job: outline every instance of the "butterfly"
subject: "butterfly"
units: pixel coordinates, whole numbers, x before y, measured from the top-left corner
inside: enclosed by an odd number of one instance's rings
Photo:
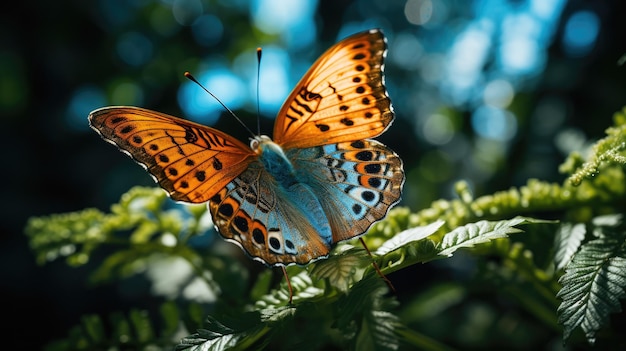
[[[252,258],[270,266],[303,265],[328,256],[335,243],[362,235],[376,222],[385,217],[389,209],[399,201],[405,177],[402,162],[396,153],[381,143],[371,139],[383,133],[390,125],[394,117],[392,106],[384,85],[383,71],[386,52],[386,39],[380,30],[375,29],[352,35],[329,48],[311,67],[285,101],[276,118],[273,133],[273,140],[264,135],[254,136],[248,145],[219,130],[165,114],[137,107],[113,106],[94,110],[88,117],[90,126],[107,141],[114,144],[147,169],[173,200],[191,203],[207,203],[216,229],[227,240],[236,243]]]

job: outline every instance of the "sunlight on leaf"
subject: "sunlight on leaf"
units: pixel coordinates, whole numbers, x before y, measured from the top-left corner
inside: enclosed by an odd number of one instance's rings
[[[597,226],[593,232],[603,232],[600,237],[585,244],[581,248],[573,257],[571,261],[565,268],[565,273],[559,280],[563,287],[556,296],[563,300],[558,309],[559,321],[564,327],[564,340],[568,338],[575,329],[580,326],[591,344],[595,343],[595,333],[608,322],[609,314],[621,311],[620,299],[626,297],[624,289],[626,285],[626,247],[624,243],[626,232],[621,225],[617,233],[614,226]]]
[[[457,250],[461,248],[469,248],[479,244],[488,242],[496,239],[508,237],[509,234],[522,232],[522,230],[514,227],[517,225],[534,222],[537,222],[537,220],[521,217],[516,217],[510,220],[500,221],[495,222],[489,221],[481,221],[456,228],[451,232],[444,236],[441,243],[439,255],[444,256],[451,256]]]
[[[626,166],[626,156],[624,155],[626,148],[626,125],[624,117],[626,113],[626,107],[621,111],[614,114],[614,126],[610,127],[606,130],[607,136],[594,144],[592,150],[591,154],[586,162],[576,169],[568,168],[562,168],[563,171],[573,174],[567,179],[572,185],[579,186],[584,179],[590,179],[598,175],[606,167],[612,165],[618,165],[622,167]]]
[[[555,240],[556,252],[554,260],[557,269],[562,269],[571,259],[574,254],[579,248],[583,239],[584,239],[586,232],[585,224],[579,223],[574,224],[572,223],[563,223],[556,232]]]
[[[285,306],[278,308],[271,308],[239,314],[229,319],[228,325],[211,316],[207,317],[206,328],[198,330],[198,332],[188,337],[184,338],[176,348],[177,351],[186,350],[194,351],[217,350],[222,350],[234,348],[245,350],[250,349],[254,343],[255,348],[261,349],[269,341],[268,337],[261,340],[266,334],[278,330],[272,326],[288,323],[294,316],[296,309],[290,306]],[[260,345],[256,342],[260,341]]]
[[[318,279],[327,279],[329,283],[341,291],[346,292],[350,286],[357,280],[361,278],[362,273],[357,275],[357,270],[363,267],[364,263],[368,264],[371,262],[364,249],[352,247],[338,255],[333,256],[329,259],[316,262],[310,272],[312,276]]]
[[[394,333],[398,327],[399,321],[398,317],[391,313],[386,311],[374,310],[366,314],[361,326],[361,331],[358,336],[355,349],[364,351],[387,350],[391,351],[396,350],[399,348],[398,336]]]
[[[382,256],[412,242],[421,240],[435,233],[445,222],[442,220],[438,220],[428,225],[404,230],[388,240],[376,250],[375,255]]]

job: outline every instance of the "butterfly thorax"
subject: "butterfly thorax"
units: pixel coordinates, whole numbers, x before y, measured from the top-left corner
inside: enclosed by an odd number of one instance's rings
[[[285,188],[287,188],[298,182],[295,173],[294,167],[285,154],[281,146],[272,141],[268,136],[263,135],[254,137],[251,141],[250,146],[259,157],[259,160],[262,164],[267,172],[275,178],[277,182]]]

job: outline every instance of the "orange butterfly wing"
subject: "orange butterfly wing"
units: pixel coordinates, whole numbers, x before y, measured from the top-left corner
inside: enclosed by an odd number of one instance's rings
[[[246,169],[251,162],[256,159],[256,155],[247,145],[220,131],[202,125],[154,111],[135,107],[107,107],[93,111],[89,116],[89,123],[104,139],[114,144],[141,164],[153,175],[155,179],[169,194],[174,200],[196,203],[206,202]]]
[[[285,149],[296,148],[304,148],[326,144],[372,138],[384,132],[393,119],[393,111],[383,83],[383,62],[386,52],[386,41],[380,30],[371,30],[348,37],[327,50],[313,65],[289,96],[279,112],[274,129],[274,141]]]

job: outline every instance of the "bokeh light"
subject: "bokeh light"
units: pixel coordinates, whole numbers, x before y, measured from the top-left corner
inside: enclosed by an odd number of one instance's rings
[[[451,141],[456,131],[453,123],[448,116],[441,114],[433,114],[428,116],[423,124],[422,131],[423,138],[428,142],[435,145],[443,145]]]
[[[277,34],[282,35],[284,40],[288,43],[290,47],[299,48],[305,47],[314,41],[316,28],[314,17],[317,1],[313,0],[290,1],[274,0],[255,0],[250,2],[251,14],[255,25],[262,31],[269,34]]]
[[[510,105],[513,100],[515,92],[513,86],[509,81],[502,79],[495,79],[495,80],[488,82],[485,86],[483,94],[483,99],[485,104],[491,106],[499,108],[506,108]]]
[[[408,0],[405,4],[404,13],[408,22],[412,24],[419,25],[423,25],[429,22],[432,16],[433,12],[433,5],[431,0]]]
[[[389,59],[395,64],[403,69],[409,70],[416,70],[420,67],[424,53],[424,49],[418,38],[416,36],[409,33],[399,33],[395,38],[389,51]]]
[[[153,45],[150,39],[143,34],[133,31],[126,33],[119,38],[117,44],[117,52],[122,61],[131,66],[140,66],[145,64],[152,58],[154,49]]]
[[[449,97],[451,104],[462,105],[473,99],[478,87],[477,85],[483,81],[482,72],[488,57],[492,42],[491,36],[492,26],[487,22],[481,22],[477,23],[469,23],[452,44],[447,60],[445,83],[443,87],[445,95]]]
[[[142,89],[137,83],[133,81],[128,79],[117,81],[112,84],[110,100],[110,103],[116,105],[142,106],[144,103],[144,94]]]
[[[230,69],[222,65],[215,65],[214,63],[213,67],[197,75],[196,79],[227,106],[232,110],[236,110],[240,108],[245,104],[247,96],[246,92],[247,88],[244,82],[232,73]],[[178,93],[178,100],[185,115],[186,116],[206,125],[211,125],[215,123],[219,117],[225,110],[223,106],[194,82],[189,81],[182,84]]]
[[[514,115],[509,111],[503,109],[490,106],[481,106],[473,112],[471,121],[474,131],[480,136],[484,138],[500,141],[509,141],[514,137],[517,131],[517,122]]]
[[[224,27],[222,21],[218,17],[209,14],[205,14],[197,19],[192,26],[192,31],[194,38],[198,44],[205,46],[209,46],[213,45],[217,43],[222,39],[224,32]]]
[[[579,57],[586,55],[593,47],[597,38],[600,28],[600,22],[598,17],[594,12],[583,10],[572,14],[568,19],[565,25],[563,39],[562,43],[564,51],[570,56]]]
[[[171,6],[162,3],[158,4],[152,8],[149,14],[149,20],[151,27],[154,31],[158,33],[162,36],[167,37],[171,36],[180,31],[181,27],[172,14]]]
[[[89,128],[86,122],[86,118],[90,112],[105,105],[107,100],[101,89],[94,85],[88,84],[82,86],[75,90],[68,104],[65,119],[66,124],[70,130],[83,131],[88,132]]]
[[[190,25],[194,23],[197,18],[203,14],[203,6],[201,0],[174,0],[172,7],[172,12],[174,17],[179,24],[184,25]]]

